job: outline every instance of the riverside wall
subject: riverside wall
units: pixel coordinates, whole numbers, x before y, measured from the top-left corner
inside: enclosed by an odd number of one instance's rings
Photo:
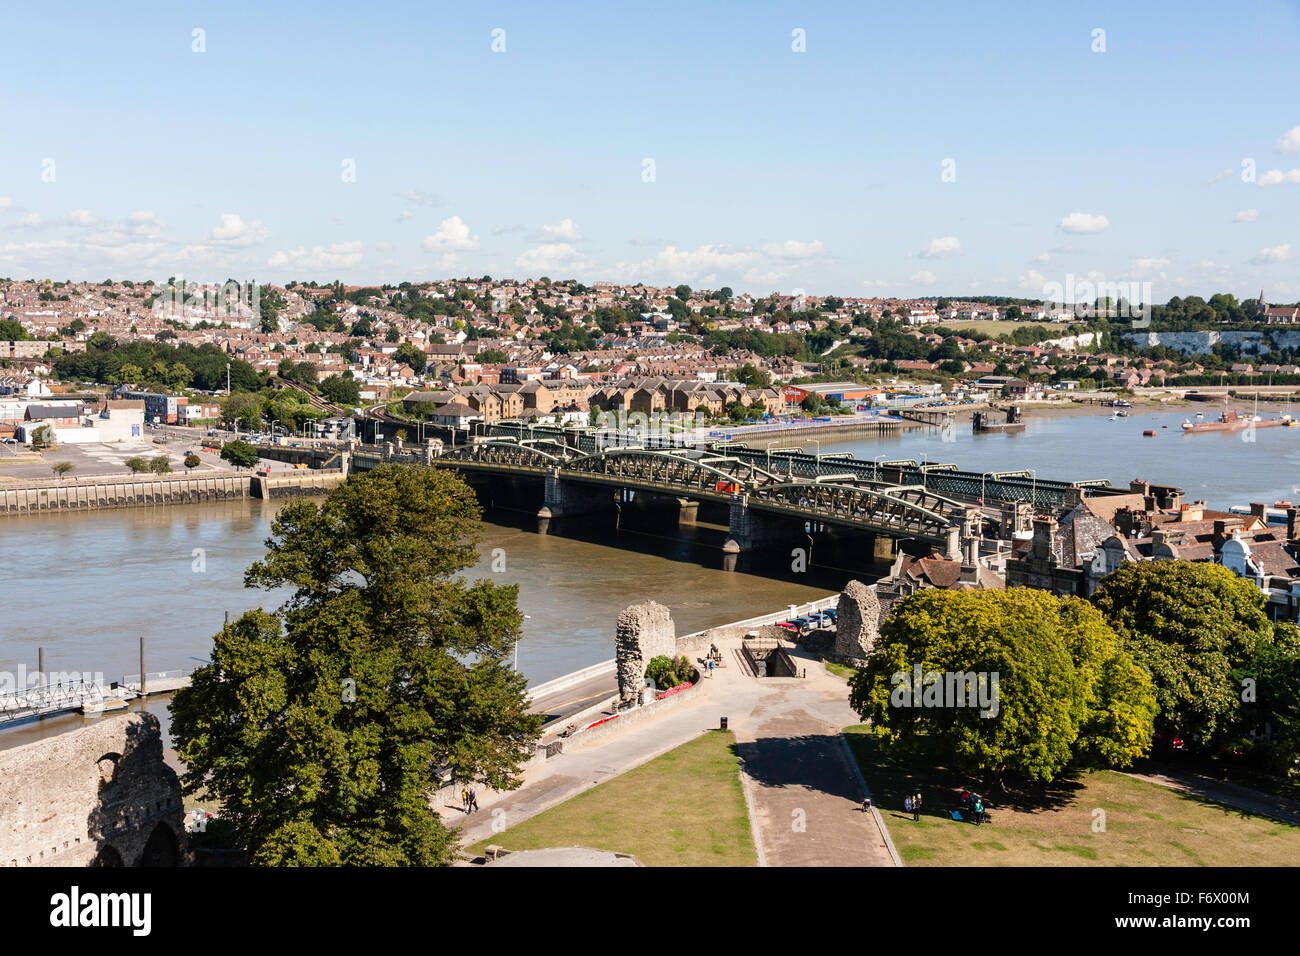
[[[65,480],[18,482],[0,485],[0,515],[22,516],[46,513],[199,503],[255,497],[273,499],[310,495],[323,495],[347,478],[342,470],[266,476],[247,474],[218,474],[103,477]]]

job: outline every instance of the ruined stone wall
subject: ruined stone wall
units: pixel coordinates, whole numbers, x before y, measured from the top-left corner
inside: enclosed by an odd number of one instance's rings
[[[855,580],[848,584],[840,596],[837,609],[836,638],[833,650],[834,656],[844,662],[860,667],[872,649],[879,634],[879,625],[881,618],[881,607],[874,591],[863,583]]]
[[[159,722],[153,714],[139,712],[103,718],[86,727],[0,752],[0,866],[174,865],[185,859],[186,847],[180,786],[175,772],[164,763]]]
[[[676,652],[675,628],[668,609],[654,601],[626,607],[618,616],[615,641],[620,706],[629,706],[638,699],[644,686],[645,669],[650,660],[657,656],[674,656]]]

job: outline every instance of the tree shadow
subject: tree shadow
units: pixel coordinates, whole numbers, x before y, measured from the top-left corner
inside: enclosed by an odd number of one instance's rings
[[[1064,808],[1073,802],[1083,787],[1076,772],[1064,774],[1050,783],[1004,780],[1001,787],[993,782],[947,766],[924,741],[889,743],[875,734],[849,733],[845,737],[871,789],[873,801],[881,812],[910,820],[913,815],[904,809],[906,797],[919,793],[922,799],[921,815],[952,819],[951,812],[958,811],[964,819],[970,819],[970,812],[961,804],[960,795],[963,790],[979,796],[991,815],[999,809],[1021,812],[1037,812]]]

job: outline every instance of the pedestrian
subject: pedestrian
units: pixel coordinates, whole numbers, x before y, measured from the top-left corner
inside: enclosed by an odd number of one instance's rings
[[[475,812],[479,809],[476,790],[470,790],[469,795],[469,803],[470,813]]]
[[[913,797],[909,794],[905,799],[904,804],[905,812],[911,813],[913,809]]]
[[[464,812],[468,813],[470,804],[470,796],[468,788],[463,788],[461,793],[462,803],[462,808]]]
[[[871,808],[871,802],[870,797],[864,797],[864,799],[862,802],[862,812],[869,812]]]
[[[913,796],[912,801],[913,816],[914,822],[919,822],[920,813],[922,801],[919,793]]]
[[[975,819],[977,827],[982,825],[984,814],[984,807],[982,801],[976,796],[975,805]]]

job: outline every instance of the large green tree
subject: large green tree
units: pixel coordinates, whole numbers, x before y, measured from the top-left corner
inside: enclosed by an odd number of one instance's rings
[[[1149,678],[1132,660],[1097,610],[1080,599],[1062,599],[1043,591],[1015,588],[1001,591],[924,590],[901,601],[889,617],[865,666],[850,681],[852,707],[891,742],[920,746],[939,761],[983,776],[997,786],[1007,777],[1051,781],[1069,766],[1122,766],[1144,753],[1149,744],[1155,705]],[[982,674],[991,692],[962,706],[926,695],[935,685],[926,675]],[[975,706],[990,703],[996,685],[996,706]],[[922,682],[914,681],[919,666]]]
[[[223,813],[256,864],[448,865],[455,850],[455,838],[429,806],[428,794],[444,779],[475,780],[497,789],[516,786],[520,769],[538,735],[542,718],[527,713],[526,680],[508,664],[522,623],[515,587],[462,579],[458,574],[476,563],[480,509],[471,489],[450,472],[387,465],[353,477],[318,506],[305,500],[288,505],[276,516],[266,557],[247,569],[247,586],[288,590],[293,594],[277,612],[250,611],[214,638],[213,664],[199,670],[173,703],[173,726],[189,792],[204,788],[223,801]]]
[[[1180,735],[1190,747],[1215,748],[1230,741],[1242,716],[1244,680],[1258,681],[1265,660],[1270,674],[1285,666],[1288,642],[1277,643],[1277,629],[1263,612],[1264,597],[1254,583],[1237,576],[1221,565],[1186,561],[1147,561],[1127,563],[1106,578],[1091,599],[1132,651],[1136,660],[1151,673],[1161,711],[1155,728],[1166,740]],[[1284,711],[1287,701],[1277,700]]]

